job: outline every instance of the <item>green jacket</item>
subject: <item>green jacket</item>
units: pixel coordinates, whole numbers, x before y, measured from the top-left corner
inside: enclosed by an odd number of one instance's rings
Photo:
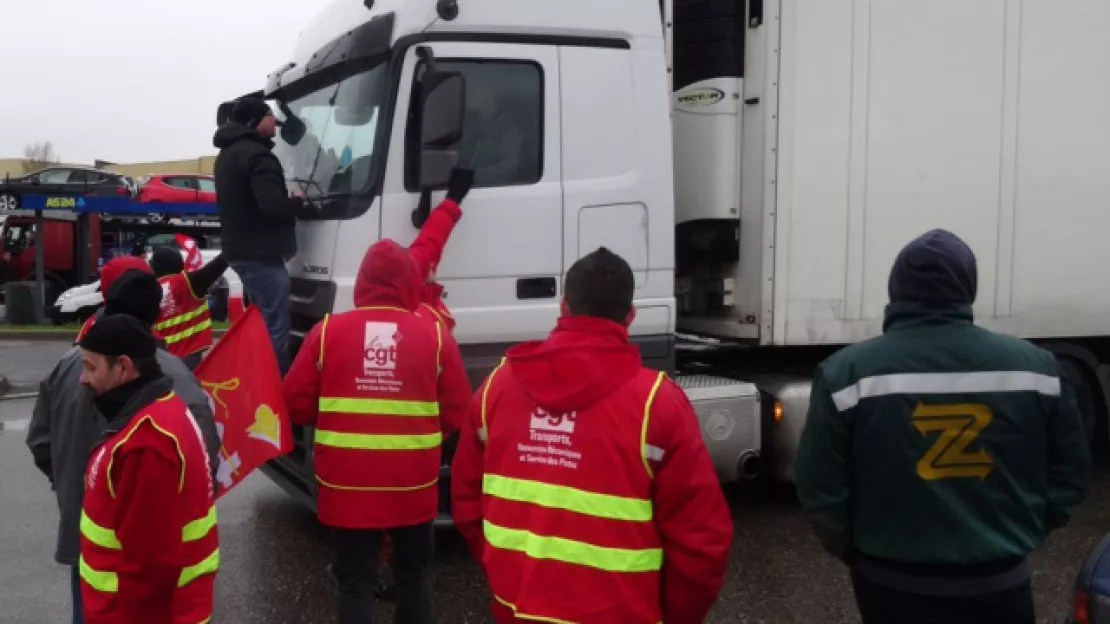
[[[936,310],[903,303],[888,305],[883,336],[845,348],[821,364],[814,379],[808,416],[798,452],[796,482],[800,501],[827,549],[846,560],[856,553],[906,563],[973,565],[1022,557],[1041,545],[1049,532],[1065,524],[1088,490],[1091,462],[1087,439],[1072,392],[1052,354],[1023,340],[988,331],[973,324],[970,305]]]

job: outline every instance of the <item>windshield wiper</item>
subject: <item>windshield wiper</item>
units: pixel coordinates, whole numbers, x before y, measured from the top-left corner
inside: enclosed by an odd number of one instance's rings
[[[308,199],[308,189],[311,184],[318,192],[316,199],[322,198],[327,196],[327,194],[319,183],[315,180],[310,178],[308,179],[304,179],[293,177],[288,179],[289,181],[297,184],[304,195]]]

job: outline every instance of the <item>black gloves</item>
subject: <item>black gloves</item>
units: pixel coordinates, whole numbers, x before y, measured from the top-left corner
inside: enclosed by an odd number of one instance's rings
[[[465,198],[469,192],[474,182],[474,171],[471,169],[456,167],[451,170],[446,198],[460,204]]]
[[[302,219],[307,219],[318,218],[321,214],[321,209],[315,202],[307,200],[304,196],[296,194],[290,198],[292,205],[292,211],[295,218]]]

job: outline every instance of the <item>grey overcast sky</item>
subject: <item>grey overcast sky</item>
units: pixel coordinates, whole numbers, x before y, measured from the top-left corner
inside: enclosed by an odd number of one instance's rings
[[[280,66],[293,48],[300,30],[329,0],[0,0],[0,93],[0,158],[22,157],[25,145],[49,139],[63,162],[89,163],[98,158],[119,163],[192,158],[216,152],[211,143],[218,102],[263,87],[266,74]]]

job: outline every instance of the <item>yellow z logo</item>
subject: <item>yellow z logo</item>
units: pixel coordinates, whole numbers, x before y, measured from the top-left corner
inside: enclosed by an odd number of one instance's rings
[[[993,421],[993,411],[985,404],[963,404],[929,405],[918,404],[912,415],[914,427],[924,436],[934,433],[940,434],[933,445],[917,463],[916,470],[918,476],[927,481],[950,478],[975,478],[984,479],[993,471],[993,458],[982,448],[971,452],[967,449]]]

